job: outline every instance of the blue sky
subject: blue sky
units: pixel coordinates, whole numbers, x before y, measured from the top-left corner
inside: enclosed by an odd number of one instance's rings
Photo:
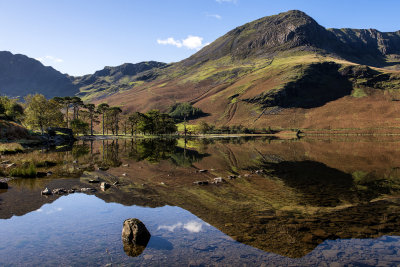
[[[133,63],[150,60],[166,62],[176,62],[189,56],[206,44],[213,41],[230,30],[245,23],[259,18],[293,9],[302,10],[314,18],[321,25],[328,28],[375,28],[382,31],[400,31],[400,20],[398,16],[400,1],[396,0],[256,0],[0,0],[0,51],[5,50],[26,55],[41,60],[43,64],[52,66],[61,72],[76,75],[88,74],[107,66],[115,66],[127,62]]]

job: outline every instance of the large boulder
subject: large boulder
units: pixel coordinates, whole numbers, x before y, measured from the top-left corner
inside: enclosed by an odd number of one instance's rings
[[[137,257],[143,252],[147,245],[150,239],[151,235],[144,224],[140,220],[135,218],[131,218],[124,221],[123,225],[122,234],[122,239],[125,253],[129,256],[133,257]]]

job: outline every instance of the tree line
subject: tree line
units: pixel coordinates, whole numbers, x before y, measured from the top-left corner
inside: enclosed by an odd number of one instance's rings
[[[129,113],[116,106],[110,106],[105,103],[97,105],[90,103],[84,103],[80,97],[57,97],[48,100],[42,94],[26,95],[24,103],[20,103],[15,99],[10,99],[6,97],[0,97],[0,119],[11,120],[20,123],[30,129],[39,131],[43,134],[46,129],[50,127],[62,127],[71,128],[76,134],[93,135],[95,126],[100,124],[100,131],[103,135],[107,134],[118,135],[122,133],[127,134],[152,134],[156,135],[176,133],[177,129],[174,118],[166,113],[162,113],[157,110],[152,110],[145,113],[135,112]]]

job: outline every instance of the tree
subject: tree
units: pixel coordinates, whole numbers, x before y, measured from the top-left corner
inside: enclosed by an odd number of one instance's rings
[[[116,134],[118,137],[119,123],[119,116],[122,112],[121,108],[117,107],[110,107],[108,110],[109,116],[110,114],[111,122],[110,120],[111,128],[114,135],[114,129]]]
[[[133,114],[129,115],[128,120],[128,121],[130,125],[131,133],[132,137],[133,136],[134,131],[136,135],[137,130],[137,126],[141,119],[143,115],[144,114],[142,114],[138,112],[134,112]]]
[[[89,103],[90,104],[86,104],[84,107],[88,110],[89,114],[90,122],[90,130],[92,136],[93,134],[93,121],[94,123],[96,113],[96,109],[95,104],[93,104]]]
[[[75,96],[71,98],[71,102],[73,109],[73,119],[79,119],[79,111],[80,107],[83,107],[84,105],[83,101],[79,97]]]
[[[88,132],[89,128],[89,124],[80,119],[75,119],[71,121],[71,129],[72,129],[74,133],[82,134],[86,135]]]
[[[25,97],[26,107],[25,114],[26,112],[25,124],[34,129],[39,129],[43,135],[45,128],[53,126],[58,126],[62,124],[63,119],[63,115],[61,111],[61,105],[54,100],[47,100],[43,95],[39,94],[29,95]]]
[[[17,102],[17,99],[11,99],[7,97],[3,96],[4,97],[0,97],[0,116],[7,120],[16,121],[14,122],[19,122],[23,119],[24,111],[24,110],[21,104]]]
[[[105,116],[107,112],[108,108],[109,110],[109,105],[105,103],[101,103],[97,108],[97,112],[100,114],[102,114],[102,120],[103,136],[105,133]]]
[[[188,119],[193,119],[204,115],[204,113],[198,108],[192,106],[192,104],[188,103],[177,103],[172,106],[171,106],[168,114],[173,118],[182,121]]]
[[[66,122],[66,126],[68,129],[69,125],[69,108],[72,102],[72,98],[67,96],[65,97],[55,97],[52,99],[61,105],[63,105],[66,111],[66,116],[65,114]]]
[[[199,129],[198,127],[199,132],[200,132],[204,134],[205,134],[211,130],[211,128],[208,123],[207,123],[203,121],[201,121],[199,125]]]

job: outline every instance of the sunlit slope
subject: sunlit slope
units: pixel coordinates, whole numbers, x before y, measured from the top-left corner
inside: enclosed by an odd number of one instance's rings
[[[273,16],[262,18],[239,27],[229,32],[187,59],[162,68],[151,69],[147,74],[148,79],[142,83],[98,101],[123,106],[130,110],[145,111],[154,108],[164,111],[176,102],[190,102],[210,115],[200,119],[219,125],[234,125],[241,124],[248,127],[296,128],[305,129],[334,129],[397,128],[397,108],[394,102],[399,98],[400,78],[399,68],[400,54],[398,47],[400,43],[400,36],[398,32],[386,33],[370,30],[335,29],[327,30],[306,14],[300,11],[290,11]]]

